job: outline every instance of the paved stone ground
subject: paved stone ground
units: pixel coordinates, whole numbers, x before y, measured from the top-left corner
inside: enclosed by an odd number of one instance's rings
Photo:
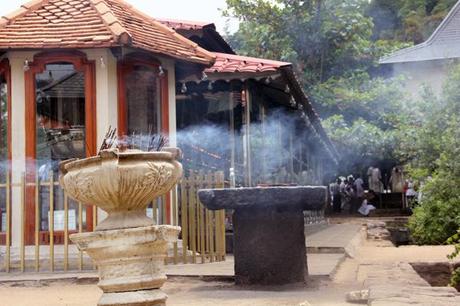
[[[349,285],[331,286],[328,283],[338,266],[345,258],[345,254],[336,250],[332,254],[320,253],[308,254],[308,262],[311,278],[306,286],[266,287],[256,287],[244,288],[236,286],[232,283],[233,269],[233,256],[228,256],[226,262],[190,265],[167,265],[167,272],[171,277],[164,289],[169,296],[168,305],[207,306],[216,305],[281,306],[286,305],[305,306],[316,305],[323,306],[338,305],[350,305],[344,301],[345,292],[355,288]],[[98,276],[94,273],[29,274],[0,274],[0,302],[0,306],[21,306],[25,305],[48,306],[68,305],[75,306],[95,305],[101,294],[100,290],[94,285]],[[329,235],[337,235],[347,232],[351,233],[341,238],[346,239],[357,233],[356,224],[352,227],[326,226],[310,236],[311,240],[308,244],[320,249],[336,249],[345,250],[346,242],[338,243],[338,239],[332,239]],[[199,278],[190,276],[200,276]]]
[[[313,231],[307,238],[307,244],[319,250],[334,250],[330,254],[318,252],[308,255],[310,271],[313,276],[306,286],[266,287],[239,287],[232,284],[231,276],[231,256],[226,263],[203,264],[178,266],[168,266],[169,274],[201,275],[201,278],[175,276],[170,278],[164,289],[170,297],[168,301],[169,305],[207,306],[216,305],[230,306],[237,305],[260,306],[272,305],[307,306],[331,306],[354,305],[346,301],[346,294],[351,291],[369,290],[369,306],[400,306],[404,305],[419,306],[460,306],[459,296],[452,288],[440,287],[430,287],[413,269],[409,263],[414,262],[433,262],[446,261],[446,255],[454,249],[450,246],[406,246],[397,248],[380,242],[359,240],[364,237],[364,232],[357,232],[362,224],[367,222],[370,218],[349,218],[345,220],[336,219],[333,226],[324,227],[319,231]],[[0,306],[20,306],[24,305],[47,306],[58,306],[63,305],[80,306],[95,305],[101,293],[99,289],[93,284],[95,275],[75,274],[69,282],[51,282],[38,288],[33,287],[38,276],[29,275],[29,282],[21,283],[24,287],[0,285]],[[347,257],[338,251],[343,249],[347,251]],[[213,278],[214,274],[220,274],[221,278]],[[92,285],[81,285],[89,280]],[[180,270],[175,274],[174,269]],[[342,262],[337,269],[338,262]]]
[[[226,261],[213,263],[200,264],[192,265],[188,264],[168,265],[166,269],[168,275],[173,276],[204,276],[211,277],[226,276],[230,277],[234,275],[234,261],[233,256],[227,256]],[[337,267],[345,258],[345,254],[308,254],[307,256],[309,275],[319,277],[328,277],[334,274]]]
[[[368,306],[375,306],[412,305],[417,306],[453,306],[460,305],[460,296],[454,287],[432,287],[416,273],[410,264],[406,263],[395,263],[386,265],[378,264],[369,266],[366,281],[365,279],[364,286],[369,288],[369,295]]]
[[[368,240],[363,240],[361,244],[357,249],[354,258],[347,258],[337,273],[334,281],[341,283],[346,282],[350,283],[355,282],[362,284],[361,290],[369,291],[367,305],[372,306],[401,306],[405,305],[418,306],[455,306],[460,305],[460,295],[454,288],[444,287],[431,287],[414,269],[410,263],[447,262],[446,256],[453,251],[453,246],[406,246],[396,247],[382,241]]]
[[[359,233],[362,226],[357,223],[348,223],[344,224],[330,224],[324,227],[320,231],[316,231],[309,235],[308,229],[307,227],[306,236],[307,253],[326,253],[330,254],[333,253],[344,254],[348,252],[348,249],[355,238]]]
[[[315,276],[329,277],[335,272],[337,267],[345,258],[345,249],[360,230],[360,225],[356,224],[331,224],[333,225],[322,226],[317,230],[311,229],[314,233],[309,235],[307,231],[306,239],[309,252],[307,255],[309,274]],[[171,264],[166,266],[166,273],[171,276],[195,276],[216,277],[220,276],[229,277],[234,275],[234,263],[233,256],[229,255],[224,262],[220,262],[200,264],[181,264],[175,265]],[[16,273],[10,274],[0,273],[0,282],[15,282],[26,281],[29,283],[49,283],[57,280],[64,279],[74,282],[88,281],[93,278],[95,283],[97,278],[97,273],[93,272],[75,273],[63,273]],[[43,268],[47,266],[47,261],[42,264]]]

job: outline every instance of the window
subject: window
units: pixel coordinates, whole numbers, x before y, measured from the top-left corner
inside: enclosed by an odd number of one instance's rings
[[[168,96],[167,73],[154,59],[149,59],[139,55],[131,55],[119,64],[119,134],[128,136],[132,135],[167,134],[169,125],[168,116]]]
[[[49,232],[50,204],[54,209],[54,217],[55,243],[63,243],[64,215],[64,195],[57,182],[59,174],[59,162],[72,158],[80,158],[96,155],[96,136],[95,75],[94,62],[88,61],[84,53],[76,52],[47,52],[36,55],[30,65],[30,69],[25,72],[26,96],[26,155],[28,159],[26,180],[30,184],[37,179],[44,184],[38,187],[39,203],[35,200],[37,188],[32,184],[26,187],[26,227],[25,232],[26,244],[33,244],[35,233],[35,207],[39,207],[40,211],[38,228],[40,232],[40,243],[44,244],[50,242]],[[83,205],[81,215],[77,204],[69,200],[69,218],[68,229],[71,231],[79,228],[78,218],[83,218],[81,223],[83,230],[91,231],[93,227],[93,209]],[[56,184],[51,189],[48,184],[52,178]],[[53,202],[51,203],[50,191],[53,191]]]
[[[57,182],[59,174],[59,163],[64,160],[75,158],[82,158],[86,157],[85,98],[85,73],[75,70],[74,64],[64,63],[46,64],[44,71],[35,75],[36,100],[36,165],[40,181],[49,182],[51,177]],[[40,187],[41,219],[40,230],[48,231],[48,224],[50,205],[50,187]],[[55,185],[54,190],[55,230],[63,230],[58,217],[63,214],[64,204],[64,195],[62,189]],[[69,216],[76,216],[77,206],[72,200],[69,209]],[[76,230],[77,226],[75,218],[70,218],[69,230]],[[84,227],[86,222],[82,222]]]
[[[118,67],[118,134],[129,136],[135,135],[137,139],[141,140],[139,146],[143,148],[142,140],[144,135],[161,134],[168,136],[169,128],[169,119],[168,82],[167,71],[163,69],[158,61],[144,54],[135,54],[128,54],[123,61],[119,62]],[[155,204],[151,205],[147,210],[147,215],[152,216],[159,215],[159,208],[163,209],[161,215],[165,215],[167,219],[162,221],[167,222],[170,215],[170,199],[167,194],[164,199],[157,199]]]
[[[131,71],[125,75],[126,92],[125,90],[127,109],[127,131],[128,135],[135,134],[159,133],[161,130],[161,104],[160,85],[158,73],[150,67],[135,65]]]

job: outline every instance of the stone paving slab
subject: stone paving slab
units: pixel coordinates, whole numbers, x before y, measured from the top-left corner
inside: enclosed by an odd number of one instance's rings
[[[40,286],[49,284],[60,281],[69,283],[80,284],[95,283],[99,280],[96,272],[92,271],[90,272],[71,272],[67,273],[63,272],[49,273],[13,273],[9,274],[5,273],[0,273],[0,286],[3,285],[21,284],[25,286]],[[233,256],[227,256],[226,261],[222,262],[199,264],[190,264],[166,265],[166,272],[169,277],[177,277],[181,276],[190,277],[201,277],[232,278],[234,275],[234,263]],[[309,254],[307,257],[309,272],[310,276],[321,277],[331,277],[336,270],[338,266],[345,258],[345,254]]]
[[[329,277],[333,275],[340,264],[345,258],[345,249],[356,236],[359,232],[361,225],[357,224],[332,224],[330,225],[322,226],[311,234],[306,235],[307,246],[317,250],[312,253],[309,251],[307,256],[309,273],[312,276],[320,276]],[[166,273],[170,276],[191,276],[214,277],[234,277],[234,265],[233,256],[229,255],[224,262],[220,262],[200,264],[181,264],[175,265],[171,264],[166,266]],[[67,273],[63,272],[47,273],[0,273],[0,284],[6,282],[26,282],[39,284],[41,282],[47,283],[62,280],[67,280],[74,283],[84,282],[92,279],[97,280],[97,274],[94,270],[90,272],[75,272]]]
[[[406,286],[401,285],[397,286],[385,285],[371,287],[369,291],[369,298],[368,305],[373,306],[394,306],[399,305],[426,306],[456,306],[460,305],[460,297],[455,289],[450,287],[428,287]]]
[[[400,306],[404,305],[419,306],[456,306],[460,305],[460,295],[453,287],[431,287],[425,280],[421,278],[409,263],[400,262],[392,264],[374,264],[366,265],[367,273],[367,278],[364,282],[364,286],[369,288],[369,295],[368,306]]]
[[[353,238],[358,234],[362,226],[358,224],[331,224],[316,232],[312,234],[306,233],[306,243],[308,248],[336,248],[345,250],[345,249]]]
[[[171,276],[234,276],[234,260],[233,256],[227,256],[226,261],[222,262],[199,264],[188,264],[168,265],[166,268],[166,273]],[[308,254],[307,258],[309,273],[312,276],[331,276],[335,271],[337,267],[346,256],[343,254]]]

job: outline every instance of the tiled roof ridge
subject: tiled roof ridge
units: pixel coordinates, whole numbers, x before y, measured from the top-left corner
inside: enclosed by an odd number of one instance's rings
[[[118,46],[129,46],[187,61],[191,61],[208,66],[214,64],[215,56],[211,53],[167,26],[122,0],[34,0],[22,5],[17,10],[0,18],[0,49],[15,49],[92,48],[105,48]]]
[[[206,27],[214,27],[215,29],[215,24],[212,22],[206,22],[190,20],[186,20],[169,18],[155,18],[156,20],[157,21],[168,26],[169,27],[173,27],[173,28],[178,25],[185,26],[195,29],[202,29]]]
[[[255,62],[263,64],[272,64],[282,66],[288,66],[292,65],[292,63],[275,60],[253,57],[243,55],[233,54],[226,53],[212,52],[217,58],[223,58],[233,60],[241,60],[249,62]]]
[[[124,28],[122,24],[104,0],[89,0],[91,5],[97,12],[100,16],[105,25],[106,25],[114,37],[116,42],[129,45],[132,41],[132,38],[128,31]]]
[[[168,34],[172,35],[184,43],[188,45],[193,49],[202,53],[202,54],[207,56],[209,61],[214,61],[215,57],[212,52],[208,51],[201,47],[196,43],[179,34],[174,30],[163,24],[147,14],[139,10],[132,5],[123,0],[110,0],[116,2],[121,5],[135,13],[145,21],[149,23],[154,24],[158,28]],[[99,0],[104,1],[106,0]]]
[[[25,15],[32,10],[33,10],[49,3],[50,0],[32,0],[28,2],[23,4],[19,7],[19,8],[12,12],[8,14],[1,17],[0,20],[0,28],[5,26],[9,24],[13,19],[19,18]]]

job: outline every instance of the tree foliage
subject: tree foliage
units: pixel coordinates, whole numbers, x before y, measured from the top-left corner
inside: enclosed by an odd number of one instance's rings
[[[372,0],[367,10],[367,14],[372,17],[374,24],[373,39],[387,39],[411,42],[416,43],[420,43],[427,39],[441,22],[448,12],[458,0]]]
[[[417,152],[411,162],[413,168],[425,173],[431,173],[433,177],[422,190],[424,196],[421,204],[414,211],[409,223],[412,235],[416,242],[422,244],[442,244],[460,228],[460,195],[457,191],[460,181],[460,65],[456,65],[451,70],[441,97],[430,111],[425,113],[424,119],[414,131],[414,139],[412,145]]]
[[[426,145],[426,153],[431,149],[432,153],[419,158],[434,162],[438,153],[436,144],[414,144],[414,126],[421,126],[421,116],[435,101],[434,96],[427,90],[422,101],[417,102],[416,110],[405,95],[401,80],[384,80],[380,75],[378,61],[383,55],[425,39],[441,21],[456,1],[452,0],[313,0],[306,1],[290,0],[228,0],[225,14],[237,17],[241,20],[239,30],[228,38],[233,47],[241,54],[293,62],[304,87],[322,118],[329,133],[342,155],[342,171],[357,172],[371,164],[377,164],[387,161],[396,164],[411,160],[418,153],[414,148],[420,145]],[[431,127],[425,127],[426,138],[434,140]]]
[[[307,92],[324,120],[324,125],[342,156],[343,171],[360,172],[370,165],[385,161],[409,165],[413,177],[425,178],[431,175],[432,179],[426,181],[421,204],[414,211],[409,223],[410,230],[416,242],[422,244],[437,244],[449,242],[457,244],[454,256],[458,255],[460,233],[456,234],[460,226],[460,194],[457,190],[460,183],[460,66],[452,65],[442,96],[437,98],[427,86],[420,95],[421,99],[414,100],[406,96],[399,80],[384,80],[378,65],[379,58],[397,49],[419,43],[427,39],[457,1],[452,0],[228,0],[226,14],[238,17],[241,21],[239,30],[228,39],[237,51],[243,54],[293,62]],[[452,281],[460,280],[460,270]]]

